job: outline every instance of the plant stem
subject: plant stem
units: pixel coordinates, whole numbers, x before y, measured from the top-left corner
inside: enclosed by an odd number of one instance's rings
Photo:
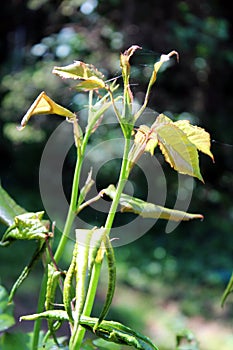
[[[41,286],[41,288],[38,302],[37,311],[38,313],[42,312],[44,308],[45,299],[46,295],[46,291],[48,272],[48,268],[46,267],[43,278]],[[38,350],[39,336],[41,325],[42,320],[40,319],[39,319],[35,321],[34,325],[32,343],[32,350]]]
[[[113,200],[105,224],[106,232],[109,236],[116,212],[122,192],[128,177],[127,167],[128,163],[128,156],[130,148],[130,138],[125,138],[124,152],[119,180],[116,190],[116,194]],[[90,316],[93,306],[97,289],[103,259],[95,262],[92,272],[88,290],[84,307],[83,312],[83,316]],[[71,350],[79,350],[81,346],[85,333],[85,329],[82,327],[80,325],[77,334],[77,336],[75,336],[73,344]]]
[[[72,228],[73,222],[76,216],[77,208],[77,203],[79,184],[80,174],[82,166],[83,161],[83,157],[85,150],[90,134],[91,133],[86,133],[82,144],[82,148],[77,150],[77,157],[73,181],[72,189],[71,200],[62,236],[59,243],[55,253],[54,258],[55,262],[58,263],[64,251],[65,246],[69,237],[71,228]],[[38,304],[38,308],[37,312],[41,312],[43,311],[46,293],[47,279],[47,273],[45,273],[42,283],[39,298]],[[41,320],[36,320],[34,326],[32,346],[32,350],[37,350],[39,341],[39,334],[41,326]]]

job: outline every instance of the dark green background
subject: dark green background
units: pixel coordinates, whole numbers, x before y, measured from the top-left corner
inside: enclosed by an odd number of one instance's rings
[[[119,282],[151,294],[151,285],[163,282],[169,298],[179,300],[186,295],[184,310],[190,316],[201,313],[203,317],[216,317],[215,310],[232,270],[233,237],[232,232],[233,211],[232,196],[233,165],[232,114],[233,106],[232,91],[233,65],[232,32],[232,4],[226,1],[163,1],[112,0],[108,1],[96,1],[96,6],[89,15],[83,13],[82,1],[11,1],[1,4],[0,21],[0,99],[1,103],[0,130],[1,184],[26,210],[35,211],[43,208],[40,197],[38,181],[38,173],[40,158],[49,135],[60,122],[59,118],[36,118],[29,123],[34,129],[22,138],[14,131],[21,118],[36,96],[43,90],[60,103],[75,111],[82,109],[84,100],[75,98],[75,93],[63,82],[51,75],[52,66],[69,64],[74,60],[81,60],[103,69],[108,78],[120,75],[119,53],[135,43],[143,47],[132,59],[132,89],[139,102],[146,87],[146,76],[160,55],[176,49],[180,55],[180,63],[173,65],[159,76],[157,87],[153,90],[149,106],[159,112],[166,112],[175,119],[182,115],[203,127],[211,134],[214,164],[205,156],[200,156],[201,170],[206,184],[196,182],[190,211],[204,213],[204,221],[181,224],[172,235],[165,235],[165,222],[160,222],[145,236],[130,245],[117,249],[116,253],[119,263]],[[16,243],[14,247],[1,250],[0,261],[2,283],[9,288],[25,262],[26,255],[30,254],[31,246],[27,243]],[[176,175],[167,165],[163,164],[169,182],[167,206],[175,201]],[[67,159],[64,175],[67,197],[70,190],[74,159],[72,151]],[[19,309],[24,309],[25,299],[36,291],[28,281],[26,285],[32,287],[32,293],[21,294]],[[224,322],[232,317],[229,310],[221,316]],[[216,293],[212,301],[208,293],[214,289]],[[193,296],[191,292],[195,287],[199,291]],[[168,290],[175,283],[178,289]],[[104,175],[101,182],[106,185]]]

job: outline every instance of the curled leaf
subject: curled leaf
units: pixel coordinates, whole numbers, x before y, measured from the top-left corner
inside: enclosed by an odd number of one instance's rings
[[[203,216],[200,214],[192,214],[177,210],[166,208],[152,203],[146,202],[138,198],[132,197],[123,193],[120,198],[120,204],[122,207],[121,212],[132,212],[141,216],[144,218],[163,219],[175,221],[182,221],[180,220],[186,221],[192,219],[203,219]],[[112,200],[115,196],[116,192],[114,185],[109,185],[109,187],[104,190],[104,193],[108,195]]]
[[[58,104],[54,102],[51,98],[47,96],[45,92],[43,90],[33,103],[24,116],[21,122],[21,126],[17,129],[22,130],[26,125],[31,117],[32,116],[38,114],[55,114],[63,116],[67,118],[71,118],[72,119],[76,117],[74,113]]]
[[[85,328],[106,341],[113,342],[117,344],[132,346],[137,349],[142,350],[159,350],[152,342],[149,338],[140,333],[135,331],[128,327],[118,322],[112,321],[108,321],[104,320],[95,330],[95,326],[98,319],[89,317],[82,316],[80,320],[80,324]]]
[[[42,220],[44,212],[42,210],[41,212],[31,213],[26,213],[19,215],[14,218],[14,222],[7,230],[3,236],[0,245],[5,246],[9,244],[13,241],[18,239],[23,240],[34,240],[32,239],[40,240],[44,240],[48,237],[49,229],[46,221]]]
[[[21,316],[20,318],[20,322],[25,320],[26,321],[33,321],[44,318],[50,320],[65,321],[69,321],[69,318],[66,311],[62,310],[49,310],[43,312],[29,315]]]
[[[55,66],[53,69],[52,73],[53,73],[61,77],[61,78],[68,79],[78,80],[78,79],[82,80],[86,80],[86,79],[95,77],[101,80],[104,78],[104,75],[92,65],[91,64],[87,64],[81,61],[74,61],[74,63],[63,67],[59,67]]]

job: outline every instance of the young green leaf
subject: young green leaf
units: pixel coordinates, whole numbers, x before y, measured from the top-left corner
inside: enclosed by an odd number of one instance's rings
[[[130,88],[130,84],[129,80],[130,76],[130,64],[129,62],[131,57],[137,49],[141,49],[142,48],[136,45],[134,45],[130,47],[130,48],[120,55],[120,65],[122,70],[122,74],[124,86],[124,98],[123,109],[122,120],[123,124],[132,123],[132,108],[133,96],[132,92]]]
[[[18,205],[10,195],[3,189],[1,185],[0,186],[0,221],[6,225],[9,226],[13,225],[15,216],[22,214],[26,212],[22,207]]]
[[[19,130],[22,130],[26,125],[31,117],[32,116],[38,114],[55,114],[60,115],[67,118],[72,118],[70,119],[77,118],[75,114],[69,110],[56,103],[50,98],[48,97],[44,91],[40,93],[40,94],[33,103],[24,116],[21,122],[21,127],[19,127]]]
[[[50,235],[48,226],[46,221],[42,220],[44,212],[42,210],[41,212],[31,213],[26,213],[19,215],[14,218],[14,222],[7,230],[3,236],[0,245],[5,246],[9,244],[13,241],[18,239],[23,240],[34,240],[32,239],[40,240],[44,240]]]
[[[192,219],[203,219],[203,216],[200,214],[193,214],[187,213],[182,211],[169,209],[155,204],[146,202],[140,199],[124,194],[122,194],[120,198],[120,204],[122,207],[121,212],[132,212],[141,216],[145,218],[162,219],[170,220],[175,221],[182,221],[180,220],[186,221]],[[115,186],[111,185],[103,192],[108,195],[112,200],[115,196],[116,192]]]
[[[174,123],[169,118],[162,114],[160,114],[157,118],[155,122],[152,127],[156,130],[158,139],[158,143],[161,150],[164,156],[166,161],[176,170],[180,173],[189,175],[197,178],[203,181],[199,166],[199,161],[197,148],[195,144],[191,142],[187,135]]]

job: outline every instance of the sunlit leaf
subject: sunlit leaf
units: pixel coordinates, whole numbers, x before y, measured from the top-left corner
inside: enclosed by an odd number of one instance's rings
[[[191,219],[203,219],[203,216],[200,214],[192,214],[177,210],[170,209],[151,203],[146,202],[140,199],[124,194],[122,194],[120,198],[120,204],[122,208],[122,212],[132,212],[141,216],[144,218],[163,219],[175,221],[187,221]],[[103,191],[112,199],[114,199],[116,192],[116,188],[112,185],[111,185]]]
[[[0,186],[0,221],[9,226],[13,224],[15,216],[25,213],[26,211],[16,203],[10,195],[3,189],[1,185]]]
[[[158,143],[157,133],[151,128],[145,125],[141,125],[137,131],[136,135],[135,136],[135,143],[140,144],[144,144],[145,142],[145,151],[150,153],[152,155],[154,154],[154,150]]]
[[[137,49],[143,49],[137,45],[133,45],[128,49],[123,52],[125,53],[121,53],[120,58],[120,62],[122,69],[126,72],[128,72],[129,66],[130,68],[129,61],[131,57]]]
[[[176,55],[178,61],[179,58],[178,53],[176,51],[172,51],[168,54],[162,54],[159,61],[154,64],[154,68],[149,84],[151,87],[154,84],[157,78],[157,74],[162,65],[166,62],[169,61],[171,56]]]
[[[127,116],[131,116],[131,111],[130,104],[131,104],[133,100],[133,96],[131,91],[129,82],[130,72],[130,65],[129,61],[131,57],[137,49],[141,49],[142,48],[136,45],[134,45],[122,53],[121,52],[120,59],[120,65],[122,70],[122,74],[124,85],[124,110],[125,108],[124,114],[124,118],[128,120]]]
[[[160,114],[156,120],[153,126],[157,130],[158,142],[159,146],[164,156],[166,161],[176,170],[181,173],[196,177],[202,181],[203,181],[199,166],[199,160],[197,148],[195,144],[191,142],[186,134],[174,123],[169,118],[162,114]]]
[[[210,156],[213,161],[214,159],[212,152],[211,154],[210,148],[211,144],[210,141],[210,137],[209,133],[204,130],[203,128],[196,126],[191,125],[189,121],[187,120],[180,120],[174,123],[174,124],[180,128],[188,137],[189,140],[196,146],[198,150]]]
[[[78,84],[76,85],[76,89],[79,91],[88,91],[105,88],[105,84],[104,81],[96,77],[90,77],[92,78],[88,78],[82,81]]]
[[[0,245],[5,246],[11,243],[12,241],[20,239],[21,240],[32,240],[36,239],[43,240],[48,236],[48,222],[42,220],[44,212],[43,211],[35,213],[26,213],[19,215],[15,216],[14,222],[7,230],[3,236]]]
[[[24,116],[21,122],[21,126],[19,130],[23,129],[26,125],[31,117],[31,116],[39,114],[55,114],[60,115],[67,118],[71,118],[72,119],[76,117],[74,113],[58,104],[53,101],[52,99],[48,97],[44,91],[40,93],[40,94],[33,103]]]
[[[74,63],[63,67],[59,67],[55,66],[53,69],[52,73],[53,73],[65,79],[84,80],[95,77],[101,80],[104,78],[104,75],[99,71],[92,65],[91,64],[87,64],[81,61],[74,61]]]

